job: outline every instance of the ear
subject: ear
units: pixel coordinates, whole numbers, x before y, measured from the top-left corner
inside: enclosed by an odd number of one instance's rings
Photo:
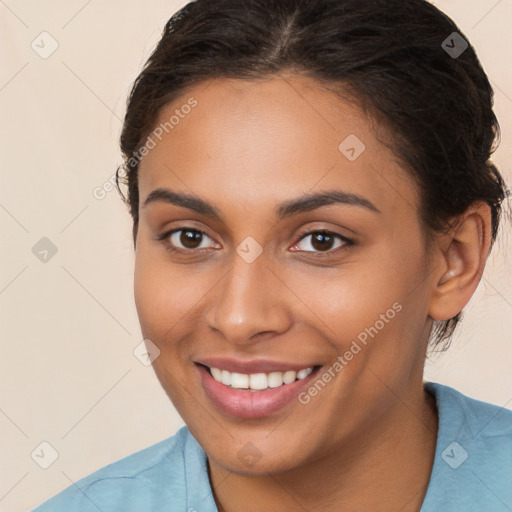
[[[457,224],[448,234],[442,235],[438,241],[439,252],[436,257],[434,288],[431,298],[429,310],[429,316],[435,320],[441,321],[450,319],[459,313],[469,301],[476,289],[480,281],[490,249],[492,220],[490,206],[484,202],[476,202],[458,219]]]

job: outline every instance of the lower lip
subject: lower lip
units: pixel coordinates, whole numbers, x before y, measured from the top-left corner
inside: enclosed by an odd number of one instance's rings
[[[218,409],[231,416],[248,419],[262,418],[280,410],[294,400],[300,392],[316,375],[319,369],[318,367],[309,375],[303,379],[275,388],[270,388],[260,391],[251,391],[247,389],[235,389],[227,386],[215,380],[204,366],[200,365],[196,365],[199,371],[203,387],[208,397]]]

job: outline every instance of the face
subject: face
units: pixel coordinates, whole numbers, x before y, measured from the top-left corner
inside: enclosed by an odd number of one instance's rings
[[[413,400],[421,392],[424,355],[429,328],[428,307],[432,284],[418,212],[418,194],[414,182],[392,153],[375,137],[375,124],[363,114],[356,103],[344,100],[312,79],[293,75],[250,81],[222,79],[199,84],[161,111],[155,127],[168,123],[139,164],[140,210],[136,247],[135,298],[143,335],[161,351],[152,364],[160,381],[181,416],[213,462],[239,474],[266,474],[300,468],[351,446],[396,413],[399,401]]]

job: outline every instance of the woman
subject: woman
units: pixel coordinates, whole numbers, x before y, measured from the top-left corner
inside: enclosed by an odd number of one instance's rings
[[[468,398],[450,387],[422,381],[426,351],[447,345],[460,314],[477,287],[498,228],[505,186],[490,158],[499,126],[492,110],[492,90],[470,43],[451,20],[425,0],[224,0],[216,2],[196,0],[173,16],[131,92],[121,139],[136,255],[135,296],[141,327],[156,375],[187,426],[170,438],[97,471],[39,507],[36,511],[339,511],[504,511],[512,508],[512,411]]]

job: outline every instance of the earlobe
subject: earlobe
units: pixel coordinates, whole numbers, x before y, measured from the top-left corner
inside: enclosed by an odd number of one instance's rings
[[[490,248],[491,236],[491,213],[490,208],[486,203],[480,202],[469,208],[450,232],[442,236],[440,242],[444,244],[445,249],[440,251],[442,273],[438,277],[431,297],[429,316],[435,320],[441,321],[451,319],[460,312],[469,301],[479,284]]]

